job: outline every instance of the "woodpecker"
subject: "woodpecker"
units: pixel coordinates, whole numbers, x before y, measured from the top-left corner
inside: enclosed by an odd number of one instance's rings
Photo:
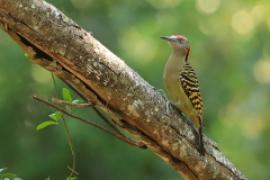
[[[195,72],[191,65],[189,64],[188,59],[190,51],[190,46],[189,42],[187,38],[181,35],[173,35],[169,36],[162,36],[161,38],[165,40],[169,43],[172,48],[172,52],[167,61],[164,71],[163,77],[165,86],[169,99],[174,106],[182,112],[183,112],[186,117],[192,121],[192,123],[196,130],[198,139],[198,145],[199,151],[203,156],[205,152],[203,141],[202,131],[203,115],[203,101],[199,90],[199,86],[197,77]]]

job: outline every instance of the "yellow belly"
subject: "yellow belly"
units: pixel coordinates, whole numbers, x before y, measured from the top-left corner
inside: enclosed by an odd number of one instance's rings
[[[184,113],[185,116],[193,122],[196,128],[199,128],[200,126],[200,120],[195,109],[192,104],[188,97],[185,93],[180,84],[179,75],[179,71],[178,73],[177,70],[175,72],[169,71],[165,71],[164,74],[164,82],[166,90],[168,97],[172,104],[176,106],[179,110]]]

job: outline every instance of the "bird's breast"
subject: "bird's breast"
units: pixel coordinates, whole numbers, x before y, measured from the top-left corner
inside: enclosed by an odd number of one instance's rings
[[[164,77],[164,83],[167,94],[170,101],[180,109],[181,109],[181,102],[186,102],[184,101],[183,101],[185,97],[184,98],[184,93],[182,89],[181,88],[179,78],[179,69],[178,69],[175,67],[168,67],[164,72],[163,79]]]
[[[180,78],[180,74],[183,69],[184,61],[184,57],[181,58],[176,56],[174,54],[170,56],[165,66],[163,77],[164,81],[164,85],[167,93],[167,95],[170,101],[181,110],[183,110],[186,108],[185,107],[190,105],[189,100],[184,91],[181,85]]]

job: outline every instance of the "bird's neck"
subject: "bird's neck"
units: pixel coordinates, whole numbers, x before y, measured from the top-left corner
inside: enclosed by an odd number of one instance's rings
[[[189,53],[189,49],[177,49],[179,50],[174,49],[171,54],[168,60],[166,65],[168,69],[173,70],[180,71],[184,64],[186,64],[188,57]]]

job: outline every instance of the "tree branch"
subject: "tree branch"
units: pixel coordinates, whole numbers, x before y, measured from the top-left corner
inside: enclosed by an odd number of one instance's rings
[[[247,179],[234,166],[216,147],[205,135],[204,140],[206,151],[205,156],[201,156],[196,147],[196,141],[192,129],[184,119],[173,109],[166,111],[166,104],[169,101],[165,98],[120,59],[106,48],[89,33],[76,24],[53,6],[42,0],[20,0],[14,1],[0,0],[0,25],[22,48],[29,56],[33,62],[40,65],[55,74],[78,92],[83,97],[88,101],[94,104],[109,115],[116,125],[120,126],[146,145],[152,151],[173,167],[174,169],[187,179]]]

